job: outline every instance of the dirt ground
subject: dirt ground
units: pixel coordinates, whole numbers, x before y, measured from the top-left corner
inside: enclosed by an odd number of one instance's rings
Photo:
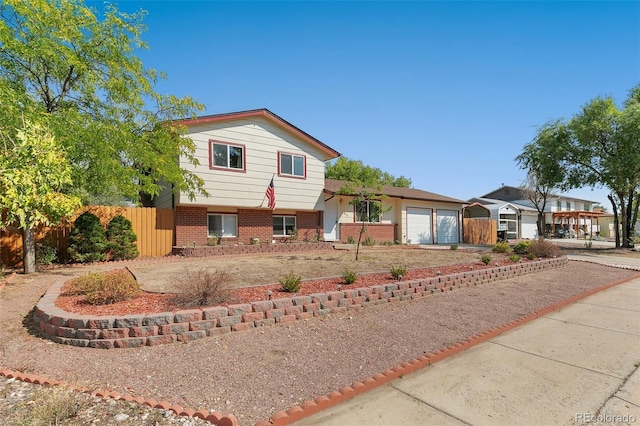
[[[145,291],[174,293],[178,281],[185,271],[199,268],[225,271],[233,278],[232,287],[244,287],[277,283],[282,276],[291,271],[305,279],[322,278],[341,276],[344,270],[348,269],[359,273],[388,272],[391,267],[404,266],[408,269],[423,268],[455,264],[479,262],[482,253],[478,250],[423,249],[402,247],[378,248],[362,248],[357,262],[355,260],[355,251],[337,250],[312,253],[265,255],[249,255],[229,257],[224,256],[190,259],[181,259],[160,264],[132,264],[128,266]],[[498,260],[507,256],[489,252],[493,260]]]

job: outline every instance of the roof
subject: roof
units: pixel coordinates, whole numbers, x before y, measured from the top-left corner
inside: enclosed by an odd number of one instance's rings
[[[478,203],[492,209],[497,209],[503,206],[508,205],[513,207],[521,211],[532,212],[537,213],[537,209],[511,201],[507,201],[495,199],[479,197],[468,200],[471,203]]]
[[[282,118],[265,108],[259,109],[227,113],[203,116],[189,119],[177,120],[175,121],[186,126],[223,122],[251,118],[263,118],[284,130],[297,136],[319,149],[326,155],[326,160],[340,157],[340,153]]]
[[[417,189],[399,187],[385,186],[379,191],[379,195],[385,195],[393,198],[417,200],[428,201],[449,202],[459,204],[466,204],[468,202],[461,200]],[[331,194],[335,194],[348,182],[340,180],[330,179],[325,179],[325,192]]]
[[[502,185],[502,186],[478,198],[487,198],[498,199],[509,202],[524,199],[524,195],[522,193],[522,189],[519,187],[510,186],[506,185]],[[597,201],[581,199],[565,194],[557,194],[551,193],[548,198],[555,199],[559,198],[563,199],[590,203],[594,204],[598,204]]]

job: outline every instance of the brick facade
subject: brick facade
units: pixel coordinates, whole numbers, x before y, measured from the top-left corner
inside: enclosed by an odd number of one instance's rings
[[[296,225],[298,230],[297,239],[299,241],[319,241],[323,239],[323,233],[322,212],[298,212],[296,215]]]
[[[244,244],[251,244],[251,238],[259,238],[261,243],[270,242],[273,238],[273,230],[272,211],[264,209],[260,210],[254,209],[245,209],[241,210],[238,210],[238,242]]]
[[[208,240],[207,207],[177,206],[175,214],[175,242],[176,246],[206,245]]]
[[[397,239],[397,224],[368,223],[365,227],[365,232],[362,237],[362,241],[369,237],[374,240],[376,244],[380,244],[384,242],[389,242],[394,243]],[[362,223],[340,223],[340,236],[341,242],[346,243],[351,236],[357,242],[362,227]]]

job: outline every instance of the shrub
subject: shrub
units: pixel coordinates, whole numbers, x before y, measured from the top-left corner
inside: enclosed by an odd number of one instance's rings
[[[351,284],[357,281],[358,276],[357,272],[347,269],[345,269],[342,274],[342,278],[343,278],[346,284]]]
[[[393,279],[397,279],[401,276],[405,277],[407,270],[406,266],[398,266],[396,267],[392,267],[390,270],[391,275]]]
[[[57,249],[53,246],[46,239],[41,242],[36,244],[36,263],[39,265],[50,265],[53,263],[58,262],[58,254]]]
[[[98,217],[94,214],[89,212],[85,212],[76,219],[70,233],[68,251],[71,261],[80,263],[102,261],[106,260],[106,254],[108,245],[105,232]]]
[[[548,258],[560,256],[562,253],[560,248],[554,244],[544,239],[539,239],[531,242],[530,252],[538,258]]]
[[[508,253],[510,250],[509,244],[506,242],[498,242],[492,247],[492,251],[496,253]]]
[[[481,256],[480,261],[486,265],[488,265],[491,261],[492,260],[491,256],[485,254]]]
[[[209,246],[213,246],[217,245],[218,241],[218,237],[216,236],[211,236],[213,237],[208,237],[207,241],[207,245]]]
[[[368,235],[362,243],[365,246],[373,246],[376,244],[375,240],[374,240],[369,236]]]
[[[513,254],[509,256],[509,260],[514,263],[515,263],[519,262],[521,258],[520,257],[518,254]]]
[[[535,254],[531,253],[528,253],[526,257],[527,257],[528,260],[535,260],[536,258]]]
[[[530,252],[529,251],[531,246],[531,241],[522,241],[518,243],[513,247],[513,252],[520,255],[525,255]]]
[[[355,240],[353,236],[349,236],[347,240],[347,244],[355,244]]]
[[[292,292],[294,293],[299,291],[301,286],[301,276],[297,275],[292,271],[291,271],[283,277],[279,281],[282,286],[283,290],[287,292]]]
[[[137,258],[139,254],[136,243],[137,237],[133,230],[131,221],[121,215],[117,215],[112,218],[107,227],[106,231],[106,235],[110,252],[110,260],[117,260],[132,259]]]
[[[84,295],[88,303],[95,305],[103,305],[110,304],[130,299],[141,294],[140,286],[130,272],[125,270],[106,273],[91,273],[76,278],[71,281],[69,286],[68,293],[78,295]]]
[[[453,250],[458,250],[458,245],[456,244],[454,244],[450,246],[450,249]]]
[[[231,299],[231,277],[226,271],[212,271],[201,268],[190,270],[185,268],[185,272],[177,280],[178,293],[172,298],[172,302],[179,307],[199,307],[216,305]]]
[[[391,241],[385,241],[381,243],[383,245],[388,247],[393,245],[393,242]]]

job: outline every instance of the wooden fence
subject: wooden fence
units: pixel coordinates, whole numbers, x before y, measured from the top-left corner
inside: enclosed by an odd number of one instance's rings
[[[494,245],[497,241],[497,223],[495,220],[463,218],[463,240],[465,244],[488,245]]]
[[[96,214],[105,228],[110,220],[117,215],[121,215],[128,219],[132,222],[133,229],[137,236],[137,247],[141,257],[148,257],[163,256],[171,253],[174,240],[174,210],[166,209],[108,206],[89,206],[80,211],[66,223],[60,226],[43,228],[36,231],[36,243],[45,241],[57,249],[59,259],[64,262],[68,260],[67,251],[70,230],[73,222],[78,215],[86,211]],[[22,240],[20,231],[14,227],[0,229],[0,261],[3,266],[16,267],[22,265]]]

